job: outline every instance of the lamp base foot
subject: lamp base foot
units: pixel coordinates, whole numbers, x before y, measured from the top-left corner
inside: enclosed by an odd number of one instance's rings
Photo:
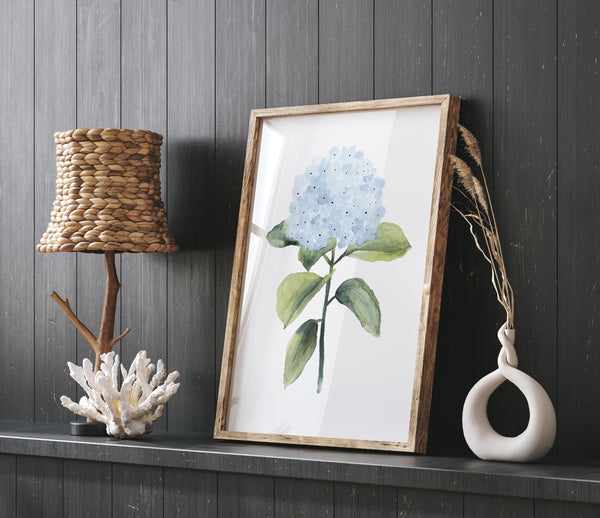
[[[106,436],[106,425],[102,423],[94,422],[86,422],[83,421],[79,422],[70,422],[70,435],[77,436]]]

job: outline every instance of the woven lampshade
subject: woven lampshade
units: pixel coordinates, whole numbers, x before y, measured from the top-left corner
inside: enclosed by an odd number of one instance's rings
[[[78,129],[55,133],[57,165],[56,198],[54,202],[49,225],[36,249],[42,252],[175,252],[179,248],[169,230],[162,201],[159,175],[161,135],[150,131],[121,129]]]

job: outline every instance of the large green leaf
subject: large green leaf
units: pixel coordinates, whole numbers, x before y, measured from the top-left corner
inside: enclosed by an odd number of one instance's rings
[[[364,280],[357,278],[353,278],[345,281],[339,286],[336,292],[335,297],[340,303],[348,307],[356,316],[364,329],[377,338],[380,334],[381,315],[379,303],[374,293]]]
[[[326,283],[330,279],[333,272],[324,277],[318,275],[310,272],[301,272],[288,275],[281,283],[277,291],[277,299],[276,310],[279,318],[286,327],[295,320],[310,301]]]
[[[267,240],[271,246],[279,248],[290,246],[299,246],[299,242],[288,237],[288,227],[285,220],[284,220],[277,225],[267,233]]]
[[[316,251],[311,250],[303,245],[300,246],[298,254],[298,259],[302,264],[307,271],[310,271],[311,267],[324,255],[332,250],[336,247],[336,238],[331,238],[326,246]]]
[[[397,224],[383,222],[378,225],[375,239],[366,242],[361,245],[352,245],[347,248],[345,255],[358,259],[371,262],[380,261],[391,261],[404,256],[411,247],[402,229]]]
[[[318,320],[311,319],[303,323],[295,332],[292,336],[287,346],[286,351],[284,374],[283,376],[284,388],[293,383],[301,374],[306,364],[314,353],[316,347],[317,341]]]

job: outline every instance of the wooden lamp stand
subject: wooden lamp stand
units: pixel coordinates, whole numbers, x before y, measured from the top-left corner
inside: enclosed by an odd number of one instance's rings
[[[91,346],[95,353],[94,373],[98,371],[102,363],[101,355],[110,352],[118,341],[130,332],[131,328],[126,328],[124,332],[113,339],[117,298],[120,285],[116,271],[114,251],[105,251],[104,256],[106,278],[105,297],[99,334],[97,338],[86,325],[81,322],[71,309],[68,299],[63,299],[53,290],[51,296],[63,310]],[[71,435],[105,435],[104,425],[88,419],[88,422],[71,422]]]
[[[91,346],[95,353],[95,361],[94,372],[98,371],[102,362],[101,355],[110,352],[116,343],[132,330],[128,327],[122,334],[115,338],[113,338],[117,297],[120,286],[116,271],[114,254],[116,253],[112,251],[104,252],[106,278],[105,297],[99,334],[97,337],[80,321],[71,309],[68,299],[62,299],[54,290],[51,296],[64,311]]]

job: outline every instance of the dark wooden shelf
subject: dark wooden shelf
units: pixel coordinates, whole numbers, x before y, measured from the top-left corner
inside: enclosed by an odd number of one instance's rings
[[[188,433],[154,433],[143,438],[132,440],[119,440],[107,437],[75,437],[68,435],[68,424],[43,424],[0,421],[0,453],[120,463],[212,471],[370,484],[442,491],[452,491],[575,502],[600,503],[600,463],[577,463],[552,459],[534,464],[518,464],[498,462],[487,462],[472,458],[437,457],[362,451],[226,442]]]

